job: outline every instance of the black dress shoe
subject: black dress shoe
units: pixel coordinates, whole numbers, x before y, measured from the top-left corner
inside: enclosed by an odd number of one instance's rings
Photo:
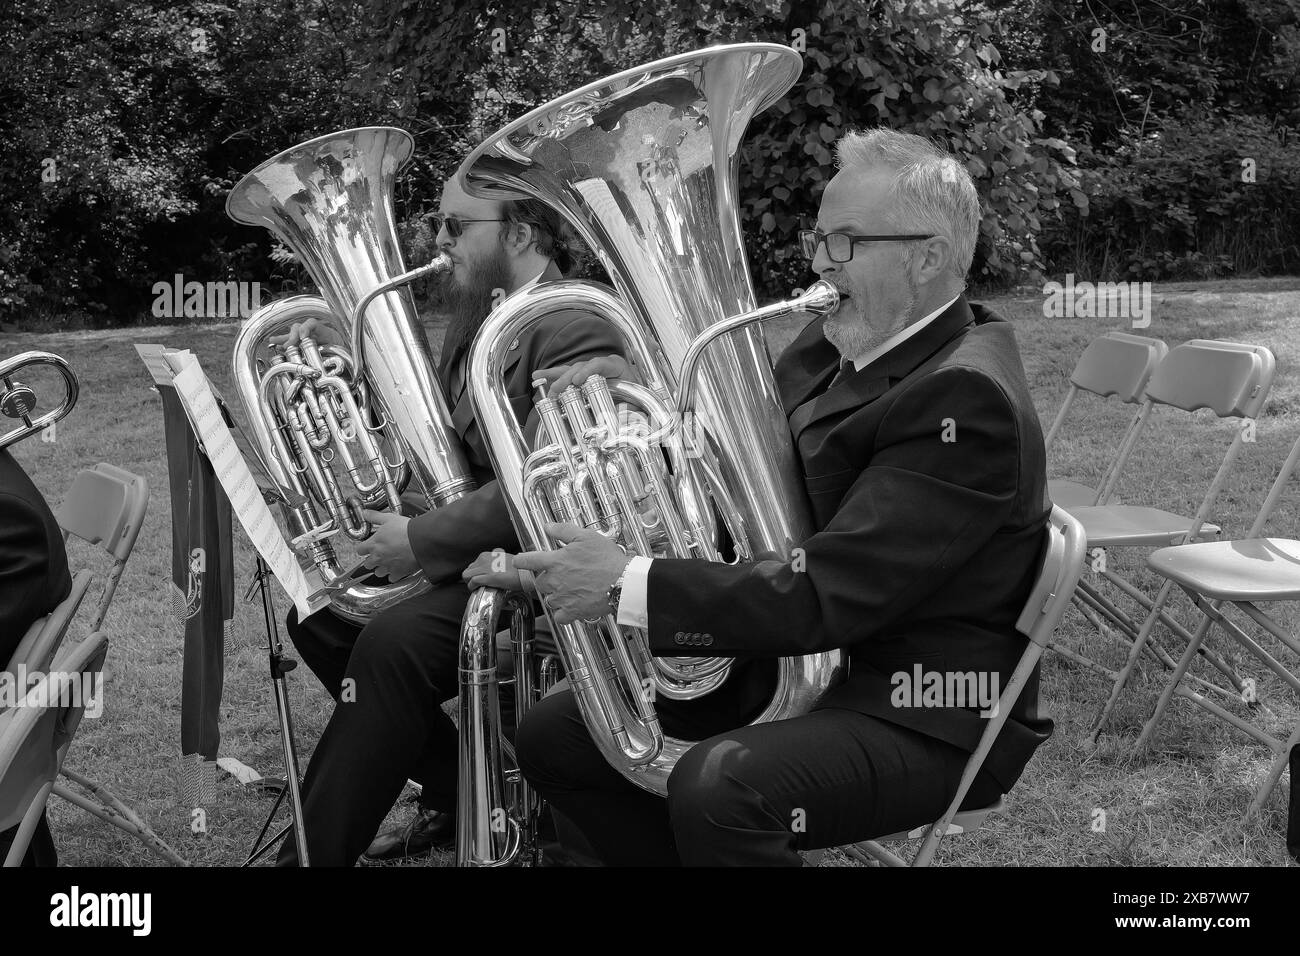
[[[421,809],[407,824],[379,834],[363,854],[365,859],[375,861],[394,860],[424,855],[435,849],[449,849],[455,845],[456,818],[454,814],[441,811]]]

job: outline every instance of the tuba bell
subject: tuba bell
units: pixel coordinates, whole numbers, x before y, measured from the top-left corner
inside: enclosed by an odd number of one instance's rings
[[[460,167],[463,189],[496,200],[534,196],[558,209],[594,251],[618,290],[583,282],[556,282],[521,290],[504,300],[480,329],[468,359],[468,393],[521,542],[526,549],[551,550],[544,523],[569,520],[607,535],[632,552],[654,557],[727,559],[717,525],[724,525],[736,560],[787,559],[813,529],[801,472],[758,321],[799,312],[823,314],[834,308],[839,293],[825,282],[787,301],[758,310],[745,258],[737,207],[739,146],[751,117],[775,103],[797,81],[802,60],[790,47],[741,43],[674,56],[595,82],[526,114],[482,143]],[[612,613],[595,622],[551,627],[587,728],[609,763],[641,788],[662,795],[675,762],[693,743],[664,736],[656,714],[655,698],[688,699],[711,692],[726,680],[729,660],[701,658],[652,658],[642,629],[620,627]],[[472,596],[462,633],[460,863],[483,865],[507,863],[527,834],[535,803],[515,768],[505,768],[497,739],[494,636],[500,615],[521,602],[483,588]],[[537,402],[541,426],[531,447],[520,432],[501,382],[508,344],[532,323],[561,307],[594,312],[618,327],[641,384],[597,378]],[[843,671],[840,651],[781,660],[777,689],[758,723],[804,714]],[[527,640],[512,628],[519,707],[536,699],[536,687],[520,686]],[[502,801],[510,803],[510,827],[501,826]]]
[[[226,202],[227,215],[239,223],[265,226],[292,250],[314,280],[321,296],[291,296],[259,309],[242,326],[232,355],[236,392],[263,463],[278,488],[294,547],[309,556],[331,591],[335,613],[362,625],[374,614],[430,587],[419,570],[399,582],[382,583],[361,568],[342,569],[330,538],[341,532],[362,541],[372,532],[362,509],[401,511],[400,496],[410,484],[432,508],[457,499],[475,487],[408,290],[400,287],[418,277],[445,271],[450,265],[443,255],[428,264],[406,272],[396,234],[392,204],[395,175],[412,156],[413,140],[399,128],[374,127],[335,132],[295,146],[262,163],[235,185]],[[335,330],[348,346],[320,343],[308,336],[295,346],[273,345],[269,339],[310,318]]]

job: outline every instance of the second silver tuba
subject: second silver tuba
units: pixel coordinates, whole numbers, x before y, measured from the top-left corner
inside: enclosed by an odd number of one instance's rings
[[[718,524],[725,526],[737,560],[787,559],[813,529],[801,472],[758,321],[793,312],[825,313],[839,298],[825,282],[785,303],[758,309],[745,258],[737,206],[739,147],[750,118],[775,103],[797,80],[802,60],[788,46],[742,43],[675,56],[600,80],[537,109],[490,137],[468,157],[459,174],[465,191],[488,199],[538,198],[561,211],[600,259],[619,293],[587,282],[556,282],[521,290],[504,300],[479,330],[469,358],[469,395],[523,547],[552,549],[542,525],[557,519],[595,528],[638,554],[723,560]],[[566,673],[593,738],[610,764],[647,791],[663,794],[676,760],[693,743],[664,736],[655,711],[656,697],[689,698],[711,692],[727,678],[728,660],[651,657],[643,631],[619,626],[612,614],[596,622],[552,627]],[[462,642],[462,786],[459,819],[462,863],[503,863],[521,841],[499,823],[505,794],[494,728],[476,722],[496,709],[494,632],[506,599],[486,588],[471,599]],[[539,400],[541,427],[535,444],[525,443],[501,381],[508,344],[532,323],[558,308],[593,311],[619,328],[642,384],[592,379],[555,400]],[[833,652],[781,660],[775,694],[758,721],[772,721],[805,713],[842,672],[842,655]],[[534,803],[515,773],[517,805]]]
[[[331,589],[334,612],[356,624],[430,586],[420,571],[398,582],[382,583],[361,569],[342,569],[330,538],[341,532],[360,541],[372,532],[361,510],[400,510],[400,496],[410,484],[432,508],[456,499],[476,487],[451,418],[406,282],[447,268],[445,257],[406,272],[395,229],[392,199],[396,174],[413,155],[412,137],[396,128],[373,127],[335,132],[288,149],[258,166],[234,187],[225,203],[228,215],[237,222],[266,227],[291,249],[313,278],[321,296],[291,296],[257,310],[240,329],[233,356],[236,391],[263,462],[279,490],[294,546],[310,557]],[[273,345],[269,339],[312,317],[335,330],[348,346],[318,343],[309,337],[296,346]]]

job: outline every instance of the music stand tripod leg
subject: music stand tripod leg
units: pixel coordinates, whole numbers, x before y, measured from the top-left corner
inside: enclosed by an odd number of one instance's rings
[[[257,584],[261,591],[269,653],[268,659],[274,697],[280,728],[285,768],[285,788],[281,790],[259,835],[258,841],[264,835],[288,790],[292,820],[267,843],[256,847],[244,865],[249,865],[265,853],[291,826],[293,830],[299,865],[305,867],[310,865],[306,837],[301,794],[299,765],[287,687],[286,674],[297,666],[297,660],[284,656],[273,606],[266,580],[271,573],[259,554],[256,568]]]

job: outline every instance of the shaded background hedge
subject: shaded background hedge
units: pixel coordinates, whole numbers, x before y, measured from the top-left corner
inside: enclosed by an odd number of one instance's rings
[[[223,215],[224,195],[245,171],[289,145],[338,128],[387,123],[407,128],[417,139],[417,157],[399,183],[398,210],[409,260],[431,254],[428,220],[443,181],[478,140],[522,112],[591,80],[654,58],[719,42],[763,39],[792,45],[804,55],[805,71],[793,91],[751,124],[740,193],[752,268],[762,298],[777,297],[808,279],[792,235],[814,218],[821,190],[833,172],[831,144],[851,127],[882,124],[932,137],[960,155],[979,187],[985,211],[972,279],[986,287],[1041,282],[1045,275],[1151,279],[1297,272],[1300,249],[1300,0],[1136,0],[1083,4],[1061,0],[988,0],[982,3],[788,0],[760,3],[719,0],[538,0],[534,3],[412,0],[176,0],[6,1],[0,16],[0,321],[11,326],[149,323],[153,284],[181,272],[187,280],[259,280],[271,295],[305,284],[304,272],[264,231],[236,225]]]

